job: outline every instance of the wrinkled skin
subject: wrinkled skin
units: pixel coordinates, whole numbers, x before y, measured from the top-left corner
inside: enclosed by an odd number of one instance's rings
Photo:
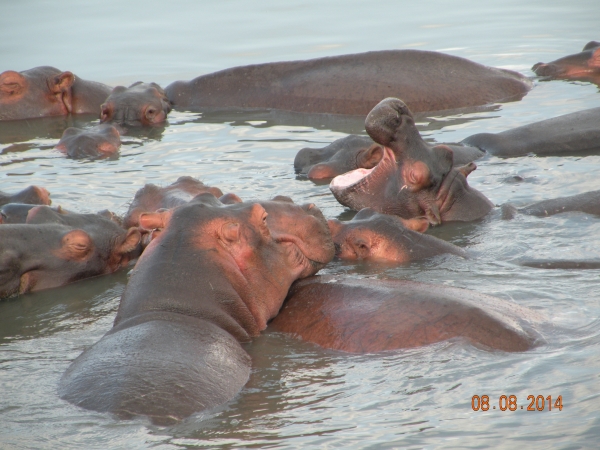
[[[582,154],[600,151],[600,107],[576,112],[537,122],[495,134],[491,133],[482,133],[473,135],[463,140],[462,144],[477,147],[489,154],[506,158],[534,154],[540,156],[566,154]]]
[[[144,414],[157,424],[170,424],[193,413],[217,406],[232,399],[247,382],[251,368],[251,359],[240,344],[248,341],[266,327],[267,321],[276,315],[293,281],[313,274],[333,258],[334,249],[325,219],[314,205],[299,206],[287,201],[223,204],[210,194],[202,194],[193,201],[170,212],[166,224],[164,212],[144,215],[146,223],[165,230],[147,248],[138,261],[123,295],[113,329],[74,361],[60,380],[59,396],[86,409],[116,413],[121,419]]]
[[[48,191],[44,188],[32,185],[14,194],[10,194],[0,191],[0,206],[11,203],[20,203],[40,205],[47,205],[51,204],[50,195]]]
[[[314,180],[333,178],[337,176],[359,168],[370,169],[376,166],[383,157],[383,146],[376,143],[370,138],[366,136],[351,135],[337,140],[323,148],[304,148],[299,151],[294,160],[295,172]],[[463,144],[443,144],[452,149],[454,156],[454,165],[465,165],[485,155],[485,152],[475,147]]]
[[[171,104],[162,88],[157,83],[150,83],[136,82],[128,88],[121,86],[116,86],[101,107],[100,120],[103,123],[108,122],[118,124],[124,126],[150,126],[160,124],[165,122],[167,115],[172,109]]]
[[[463,58],[435,52],[416,50],[389,50],[328,57],[302,61],[280,62],[238,67],[198,77],[190,81],[176,81],[165,88],[165,92],[176,109],[185,110],[234,107],[245,108],[266,108],[309,113],[324,113],[354,115],[366,115],[383,98],[392,96],[403,98],[415,112],[434,111],[477,106],[498,102],[520,100],[533,85],[526,77],[515,72],[483,66]]]
[[[547,77],[551,79],[561,79],[587,81],[600,85],[600,42],[592,41],[585,45],[581,52],[563,57],[549,63],[537,63],[531,68],[539,77]]]
[[[502,219],[511,219],[518,213],[541,217],[545,217],[567,212],[581,212],[593,215],[600,216],[600,190],[597,190],[571,196],[563,197],[541,201],[522,208],[517,208],[510,204],[502,205]]]
[[[88,129],[81,129],[70,127],[65,130],[56,148],[71,158],[77,159],[82,158],[100,158],[113,156],[117,154],[121,145],[120,134],[115,126],[108,124],[101,124]]]
[[[411,112],[401,100],[390,98],[380,102],[368,115],[365,124],[366,130],[374,141],[384,147],[384,156],[374,169],[359,169],[334,178],[330,184],[331,191],[340,203],[355,210],[370,207],[381,213],[397,215],[405,219],[425,218],[433,226],[449,221],[470,221],[482,218],[492,209],[493,204],[482,194],[468,185],[466,178],[476,167],[473,163],[460,167],[453,167],[453,151],[447,145],[439,145],[432,147],[423,141],[417,129]]]
[[[319,276],[300,281],[294,284],[280,313],[270,324],[270,329],[294,334],[302,339],[326,348],[356,353],[364,353],[418,347],[450,339],[460,338],[482,348],[512,352],[525,351],[535,346],[542,337],[532,328],[543,321],[542,317],[534,311],[504,300],[464,289],[402,280],[394,280],[343,278],[339,276]]]
[[[23,72],[7,71],[0,74],[0,120],[11,120],[63,115],[91,113],[97,114],[101,105],[111,92],[111,88],[103,84],[80,79],[70,72],[62,72],[55,68],[47,66],[40,66]]]
[[[395,216],[377,213],[370,208],[364,208],[350,221],[344,222],[334,219],[328,221],[336,249],[336,256],[342,259],[403,263],[424,259],[440,254],[449,253],[466,257],[466,252],[458,247],[433,236],[422,234],[428,227],[427,221],[418,219],[407,221]]]
[[[206,186],[200,181],[194,178],[187,176],[182,176],[175,182],[165,187],[159,187],[153,184],[147,184],[142,188],[136,192],[135,196],[123,220],[124,227],[139,226],[139,216],[144,213],[153,212],[163,209],[170,209],[187,203],[199,194],[209,193],[217,197],[223,196],[222,191],[215,187]]]
[[[35,206],[28,212],[25,224],[8,224],[0,226],[0,298],[61,286],[86,278],[114,272],[129,262],[138,247],[141,235],[137,229],[124,230],[112,221],[98,215],[67,213],[61,212],[47,206]]]

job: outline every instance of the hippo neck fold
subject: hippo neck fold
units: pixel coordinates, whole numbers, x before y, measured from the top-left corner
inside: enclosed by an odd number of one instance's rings
[[[249,341],[250,337],[258,335],[263,328],[247,306],[248,298],[243,291],[247,284],[232,258],[217,247],[206,249],[193,248],[193,244],[184,241],[178,233],[173,233],[169,236],[161,235],[147,248],[136,266],[122,298],[114,326],[141,313],[160,311],[185,315],[209,320],[228,332],[241,342]],[[150,253],[160,253],[149,258]]]

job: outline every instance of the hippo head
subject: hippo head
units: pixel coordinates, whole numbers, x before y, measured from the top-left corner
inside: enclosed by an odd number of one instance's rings
[[[400,99],[389,98],[380,102],[368,115],[365,123],[367,132],[375,142],[383,146],[383,158],[373,169],[358,169],[332,179],[330,188],[337,200],[342,204],[356,210],[369,206],[379,212],[396,215],[406,219],[425,218],[432,226],[448,221],[468,221],[480,218],[487,214],[493,206],[485,196],[468,185],[465,177],[477,167],[472,163],[459,168],[453,167],[453,154],[451,149],[444,145],[431,147],[424,142],[417,129],[411,112]]]
[[[373,168],[381,159],[383,155],[383,150],[382,146],[373,142],[369,137],[354,135],[350,135],[336,141],[324,148],[304,148],[299,151],[294,160],[294,165],[296,172],[306,176],[310,179],[319,179],[332,178],[339,175],[358,168]]]
[[[571,79],[589,81],[596,83],[600,82],[600,42],[592,41],[585,45],[581,52],[563,57],[549,63],[537,63],[531,68],[538,76],[547,77],[554,79]]]
[[[225,277],[251,312],[252,319],[238,317],[240,311],[228,311],[250,336],[255,336],[266,327],[266,322],[276,315],[293,281],[314,274],[334,257],[334,248],[327,223],[319,209],[313,205],[297,205],[287,198],[279,197],[271,201],[222,203],[211,194],[205,193],[184,205],[168,211],[143,214],[140,219],[142,227],[164,229],[148,246],[140,258],[136,267],[144,267],[154,261],[162,262],[165,256],[157,257],[156,252],[172,252],[177,259],[177,267],[187,267],[199,276],[189,285],[205,285],[218,286],[219,279]],[[161,282],[168,291],[173,276],[169,274],[171,266],[157,271],[166,278]],[[131,314],[123,302],[115,323]]]
[[[101,107],[100,122],[110,122],[125,126],[146,126],[157,125],[165,122],[166,118],[172,107],[162,88],[157,83],[150,83],[136,82],[128,88],[121,86],[115,87],[112,92]]]
[[[80,79],[68,71],[63,72],[53,67],[42,66],[21,72],[7,71],[0,74],[0,120],[7,120],[66,115],[72,113],[90,113],[97,112],[97,108],[110,92],[110,88],[102,84]]]
[[[10,203],[34,204],[39,205],[51,205],[50,194],[45,188],[32,185],[15,194],[7,194],[0,191],[0,206]]]
[[[404,220],[399,217],[379,213],[370,208],[364,208],[350,221],[344,222],[334,219],[328,221],[336,251],[336,256],[342,259],[380,261],[384,261],[396,263],[404,263],[417,260],[444,253],[452,253],[465,256],[464,251],[460,248],[432,236],[421,234],[429,227],[426,219],[418,219]]]
[[[132,253],[140,243],[140,233],[137,229],[124,230],[110,220],[97,216],[97,220],[85,219],[80,221],[81,227],[66,225],[61,213],[46,206],[37,206],[29,210],[25,224],[10,224],[0,226],[0,298],[64,285],[88,277],[111,273],[129,262]]]
[[[116,155],[121,145],[120,134],[116,127],[110,124],[102,124],[90,129],[80,129],[72,127],[67,128],[55,148],[66,154],[69,158],[95,158],[108,157]]]

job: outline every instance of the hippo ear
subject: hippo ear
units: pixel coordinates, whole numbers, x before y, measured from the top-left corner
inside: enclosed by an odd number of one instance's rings
[[[0,95],[5,96],[21,95],[25,90],[27,86],[27,81],[23,75],[17,72],[13,71],[6,71],[0,74]]]
[[[417,232],[424,233],[429,227],[429,221],[423,217],[418,218],[406,219],[401,219],[404,226],[409,229]]]
[[[470,173],[474,171],[477,167],[475,163],[472,162],[468,164],[457,168],[457,170],[461,173],[467,178]]]
[[[71,72],[67,71],[61,73],[53,78],[50,83],[50,88],[51,92],[61,99],[67,109],[70,114],[73,108],[72,105],[72,87],[75,81],[75,77]]]
[[[78,229],[69,232],[63,236],[61,243],[61,247],[54,252],[57,257],[68,260],[77,261],[85,261],[88,256],[90,256],[94,248],[93,242],[90,236],[85,231]]]
[[[241,198],[235,194],[231,193],[229,193],[219,197],[219,201],[224,204],[232,204],[241,203],[243,202]]]
[[[240,227],[239,223],[232,222],[228,222],[223,224],[219,232],[219,236],[221,240],[229,244],[231,244],[240,241]]]
[[[374,144],[365,151],[359,154],[357,163],[357,167],[361,168],[370,169],[376,166],[380,162],[383,157],[383,149],[380,145]]]
[[[146,230],[159,229],[166,228],[168,225],[172,215],[173,211],[171,210],[164,210],[151,213],[141,213],[139,217],[139,223],[140,227]]]
[[[125,254],[133,251],[137,247],[141,240],[141,234],[138,228],[134,227],[128,228],[128,230],[126,235],[124,239],[121,243],[116,249],[117,253],[121,254]]]

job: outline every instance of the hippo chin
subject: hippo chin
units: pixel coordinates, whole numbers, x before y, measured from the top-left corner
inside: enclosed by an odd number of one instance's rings
[[[115,87],[106,100],[101,106],[100,119],[102,123],[108,122],[117,124],[123,126],[146,126],[157,125],[165,122],[167,115],[172,109],[171,104],[162,88],[157,83],[150,83],[136,82],[127,88],[123,86],[119,86]]]
[[[426,218],[430,224],[435,225],[450,221],[469,221],[482,218],[492,209],[493,204],[482,194],[468,185],[466,178],[476,167],[473,163],[460,167],[454,167],[452,150],[447,145],[430,146],[423,141],[416,127],[412,113],[400,99],[389,98],[382,101],[368,114],[365,124],[366,129],[373,140],[384,147],[382,160],[372,169],[358,169],[334,178],[330,184],[331,191],[341,204],[356,210],[366,207],[370,207],[380,212],[397,215],[405,219]]]
[[[270,324],[270,329],[294,334],[306,341],[314,343],[326,348],[356,353],[364,353],[418,347],[450,339],[464,339],[474,345],[493,350],[520,352],[530,349],[543,340],[536,327],[544,321],[543,317],[534,311],[504,300],[464,289],[402,280],[360,279],[336,276],[315,276],[294,284],[280,313]]]
[[[64,115],[71,114],[98,113],[100,106],[111,92],[110,87],[100,83],[84,80],[67,71],[63,72],[55,68],[47,66],[42,66],[21,72],[7,71],[0,74],[0,120],[11,120]]]
[[[314,274],[333,257],[334,249],[325,219],[314,205],[299,206],[287,201],[223,204],[210,194],[202,194],[191,202],[174,210],[165,224],[163,213],[147,214],[144,221],[164,230],[148,247],[139,259],[121,300],[114,326],[101,340],[78,357],[67,370],[60,381],[59,394],[62,398],[84,408],[117,414],[121,419],[143,414],[158,424],[169,424],[200,411],[217,406],[232,399],[247,382],[251,369],[250,357],[240,344],[249,341],[266,327],[267,321],[276,315],[293,281]]]
[[[200,110],[204,108],[269,108],[297,112],[354,115],[366,115],[379,100],[390,96],[401,97],[409,103],[415,112],[436,111],[477,106],[521,99],[532,87],[531,81],[516,72],[488,67],[459,57],[436,52],[416,50],[388,50],[320,58],[302,61],[279,62],[237,67],[198,77],[190,81],[176,81],[164,89],[176,109],[191,110]]]
[[[588,81],[600,85],[600,42],[595,41],[591,41],[584,46],[581,52],[563,57],[549,63],[537,63],[531,69],[540,77],[546,77],[550,79],[562,79]]]
[[[336,251],[336,256],[342,259],[400,263],[415,261],[441,254],[448,253],[463,257],[467,256],[465,251],[458,247],[433,236],[421,234],[428,228],[428,222],[423,219],[417,219],[405,220],[398,217],[379,213],[370,208],[364,208],[350,221],[344,222],[334,219],[328,221]]]

